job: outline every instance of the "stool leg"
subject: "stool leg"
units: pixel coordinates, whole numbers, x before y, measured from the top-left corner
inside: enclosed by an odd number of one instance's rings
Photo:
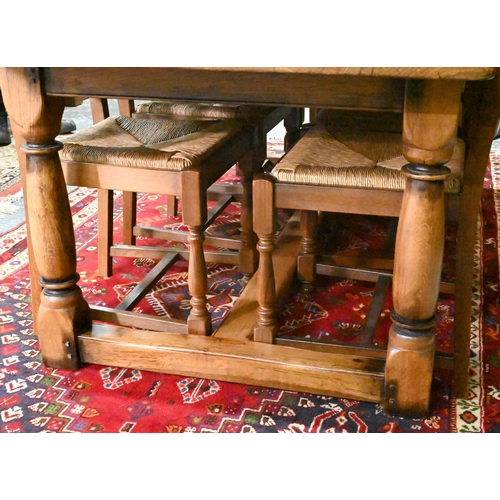
[[[257,324],[254,330],[254,342],[273,343],[277,328],[275,305],[276,299],[276,292],[272,254],[274,246],[275,220],[274,197],[274,184],[272,176],[263,174],[256,179],[253,186],[254,206],[258,206],[259,210],[254,212],[254,226],[259,238],[258,248],[260,255],[257,286],[257,295],[259,306]]]
[[[253,230],[252,209],[253,211],[252,190],[252,185],[254,173],[254,152],[251,152],[238,162],[243,177],[241,182],[243,190],[241,204],[240,224],[242,229],[241,234],[241,247],[239,253],[239,265],[240,271],[244,276],[245,281],[249,281],[250,277],[257,271],[259,256],[257,249],[257,236]]]
[[[125,191],[123,193],[123,245],[136,245],[136,238],[133,234],[133,229],[136,224],[137,204],[137,193],[133,192]]]
[[[188,285],[191,296],[191,311],[187,321],[189,334],[206,335],[211,335],[211,317],[207,309],[207,298],[206,296],[208,287],[207,272],[203,249],[204,235],[202,226],[191,227],[189,228],[189,234],[188,241],[190,245],[190,253],[188,269]]]
[[[178,200],[176,196],[174,195],[168,195],[167,198],[167,216],[177,216],[178,214]]]
[[[181,199],[183,206],[183,221],[189,231],[188,242],[190,246],[190,252],[188,270],[188,285],[191,296],[191,311],[187,321],[189,334],[210,335],[212,331],[211,317],[207,309],[207,296],[208,282],[206,265],[203,246],[204,240],[204,224],[207,218],[207,190],[203,187],[202,176],[199,169],[185,170],[181,173],[182,194]]]
[[[134,100],[126,99],[118,99],[118,106],[120,115],[123,116],[131,117],[132,115],[135,111],[135,105]]]
[[[308,294],[312,292],[314,288],[316,260],[316,242],[315,233],[318,221],[318,212],[314,211],[304,210],[301,213],[301,231],[302,235],[300,251],[297,260],[297,268],[298,278],[301,283],[301,289],[303,293]]]
[[[300,137],[300,132],[301,128],[304,118],[304,110],[301,108],[293,108],[291,112],[284,120],[284,124],[286,131],[284,142],[284,146],[285,152],[289,151],[293,145],[297,142]]]
[[[91,108],[92,119],[94,124],[96,124],[102,121],[110,116],[109,108],[108,99],[104,98],[90,98],[89,100]]]
[[[112,275],[112,259],[110,253],[110,249],[113,243],[113,190],[98,189],[98,271],[101,276],[108,277]]]

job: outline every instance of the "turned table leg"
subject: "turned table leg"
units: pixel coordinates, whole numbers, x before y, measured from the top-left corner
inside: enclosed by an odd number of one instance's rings
[[[30,275],[31,300],[32,316],[33,318],[34,332],[37,336],[38,332],[36,326],[42,288],[39,281],[40,275],[36,266],[36,262],[34,257],[28,217],[26,219],[26,224],[28,248],[28,255]],[[11,126],[18,157],[23,194],[27,192],[26,185],[26,155],[21,149],[21,147],[24,142],[19,125],[11,119]],[[29,210],[27,203],[28,197],[23,195],[25,213],[27,214]]]
[[[421,417],[426,416],[428,411],[433,370],[435,335],[433,330],[440,283],[444,241],[444,181],[450,170],[443,166],[452,156],[460,109],[460,97],[464,83],[453,81],[429,80],[425,81],[408,81],[406,90],[403,133],[403,153],[410,164],[403,169],[407,177],[396,241],[393,287],[394,310],[392,314],[393,325],[390,330],[386,363],[384,408],[388,413],[404,416]]]
[[[31,70],[23,68],[1,68],[0,80],[10,117],[15,123],[25,144],[21,147],[26,159],[24,184],[27,198],[27,218],[29,226],[32,251],[40,277],[42,290],[35,328],[40,341],[42,356],[45,364],[53,368],[76,369],[80,364],[76,335],[91,328],[90,310],[77,284],[79,277],[76,271],[76,251],[71,212],[58,152],[62,145],[54,139],[59,131],[65,101],[44,96],[37,69]]]
[[[394,295],[394,310],[392,314],[393,325],[390,329],[386,369],[386,409],[389,413],[425,415],[428,407],[432,377],[434,353],[434,317],[438,297],[444,241],[444,177],[448,175],[448,168],[437,169],[433,168],[423,169],[411,164],[404,169],[408,177],[401,212],[396,242],[396,252],[393,285]]]

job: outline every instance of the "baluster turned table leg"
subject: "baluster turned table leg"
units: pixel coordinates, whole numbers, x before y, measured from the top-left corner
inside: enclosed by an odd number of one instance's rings
[[[59,160],[58,151],[62,146],[56,142],[52,144],[28,143],[21,147],[27,156],[27,174],[26,178],[31,236],[34,243],[34,254],[41,275],[40,282],[43,288],[37,322],[37,326],[43,358],[46,365],[59,368],[74,369],[79,366],[75,334],[89,330],[91,326],[89,309],[77,284],[79,276],[76,270],[76,256],[74,234],[68,198]]]
[[[443,166],[451,157],[453,151],[460,109],[460,97],[464,82],[456,81],[427,80],[429,81],[407,81],[405,104],[403,135],[403,153],[410,164],[403,169],[407,177],[397,234],[393,286],[394,310],[392,314],[393,325],[390,330],[386,363],[384,408],[388,413],[404,416],[421,417],[428,414],[433,368],[435,337],[433,328],[440,284],[444,241],[444,180],[449,174],[449,169]]]
[[[76,369],[80,365],[76,335],[91,329],[90,310],[77,284],[79,277],[76,271],[76,252],[71,213],[64,179],[58,154],[61,144],[54,140],[59,131],[65,101],[55,98],[48,98],[42,94],[38,71],[21,68],[3,68],[0,74],[0,81],[10,117],[15,123],[25,143],[21,148],[26,156],[26,163],[24,184],[26,188],[29,227],[33,253],[43,289],[35,328],[40,341],[42,356],[45,364],[53,368]]]

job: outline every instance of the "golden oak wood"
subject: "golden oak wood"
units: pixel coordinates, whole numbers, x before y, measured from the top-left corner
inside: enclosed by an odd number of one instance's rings
[[[409,79],[438,79],[481,80],[492,78],[495,74],[495,68],[471,67],[447,67],[443,68],[433,67],[363,67],[326,67],[322,68],[314,67],[251,67],[229,68],[220,67],[216,68],[210,68],[211,71],[225,71],[236,72],[247,71],[279,73],[310,74],[320,74],[333,76],[339,75],[362,76],[395,77]]]
[[[128,311],[121,311],[115,308],[110,308],[99,306],[91,306],[92,319],[108,323],[112,323],[140,329],[153,329],[156,331],[187,334],[187,326],[185,321],[161,317]]]
[[[254,227],[259,239],[257,247],[260,255],[258,278],[257,296],[259,304],[258,318],[257,325],[254,329],[254,341],[272,343],[277,330],[276,315],[277,306],[276,301],[276,288],[273,261],[274,237],[276,226],[274,195],[274,185],[273,178],[265,174],[254,180],[254,188],[255,206],[260,208],[254,212]]]
[[[356,355],[363,357],[386,359],[386,351],[385,347],[378,346],[360,347],[347,344],[343,345],[339,344],[333,344],[325,342],[299,339],[282,336],[276,339],[276,344],[293,347],[298,347],[314,351]],[[436,353],[434,360],[434,366],[448,370],[453,370],[454,366],[454,361],[451,355]]]
[[[30,274],[31,298],[31,304],[33,317],[33,321],[35,334],[39,334],[36,327],[38,311],[40,303],[40,296],[42,289],[38,277],[39,279],[40,274],[37,267],[35,257],[33,251],[33,245],[30,237],[28,240],[28,254]],[[21,149],[21,145],[25,143],[20,133],[19,125],[15,121],[11,121],[11,126],[13,134],[20,167],[22,188],[24,193],[26,193],[26,155]],[[28,197],[23,195],[25,214],[29,213],[28,202]],[[26,222],[27,234],[30,235],[29,221],[26,217]]]
[[[363,360],[358,357],[344,354],[329,354],[294,349],[289,347],[245,342],[236,340],[148,331],[139,332],[134,330],[106,325],[94,325],[92,335],[84,334],[79,336],[80,351],[85,362],[117,366],[131,366],[152,371],[218,379],[255,385],[271,386],[287,390],[302,391],[345,397],[354,397],[369,401],[380,401],[383,379],[383,360],[367,358]]]
[[[443,164],[450,160],[454,147],[461,108],[460,96],[464,88],[464,82],[460,81],[430,80],[411,80],[406,83],[405,105],[403,123],[403,154],[409,162],[428,165]]]
[[[255,145],[252,151],[238,163],[239,169],[242,176],[241,184],[243,188],[243,196],[241,202],[241,210],[240,223],[241,227],[240,246],[240,271],[244,276],[244,278],[247,282],[256,271],[258,266],[258,253],[256,247],[257,241],[257,237],[253,229],[253,202],[251,185],[256,171],[256,166],[262,165],[262,158],[258,158],[259,152],[258,136],[255,139]]]
[[[302,236],[300,252],[297,261],[297,274],[302,286],[302,292],[307,293],[312,292],[316,269],[316,236],[315,232],[318,224],[318,212],[303,210],[301,214],[301,230]]]
[[[118,245],[114,245],[110,252],[112,256],[119,257],[132,257],[139,258],[160,259],[171,250],[165,247],[147,246]],[[231,251],[210,251],[206,250],[204,253],[206,262],[216,262],[225,264],[238,265],[239,263],[239,257],[237,252]],[[188,260],[190,256],[190,251],[186,249],[187,250],[176,249],[176,252],[181,260]],[[208,242],[206,238],[204,242]]]
[[[113,203],[114,193],[112,190],[98,189],[98,249],[106,249],[113,245]],[[107,277],[111,276],[112,266],[112,260],[111,255],[107,252],[99,250],[98,253],[98,271],[102,276]]]
[[[398,314],[412,321],[420,321],[429,319],[434,314],[437,301],[441,276],[442,255],[444,242],[444,190],[442,181],[429,182],[409,179],[407,183],[400,216],[400,226],[397,234],[394,273],[394,306]],[[427,293],[420,293],[424,289]],[[404,260],[400,257],[404,254]]]
[[[183,242],[187,241],[186,235],[182,234],[178,231],[174,230],[158,230],[154,228],[136,225],[134,228],[133,232],[135,236],[141,236],[164,239],[171,241],[176,241]],[[242,244],[240,239],[235,239],[223,237],[217,237],[205,236],[205,244],[207,245],[225,248],[234,250],[238,250],[241,248]]]
[[[113,243],[112,231],[113,229],[112,219],[113,215],[113,190],[98,189],[99,230],[98,237],[98,271],[101,276],[108,277],[112,274],[112,261],[111,256],[107,250]],[[136,211],[137,193],[130,191],[123,191],[122,228],[122,236],[123,244],[130,245],[135,245],[135,238],[133,231],[136,221]],[[108,99],[90,98],[92,116],[94,125],[98,123],[110,116]],[[118,102],[120,115],[131,116],[134,105],[133,101],[120,99]]]
[[[43,287],[36,319],[36,328],[43,351],[42,356],[47,364],[58,368],[75,369],[80,364],[75,337],[77,333],[89,328],[91,320],[88,305],[84,300],[77,284],[75,244],[69,204],[58,155],[60,144],[53,140],[60,130],[64,100],[44,97],[39,73],[21,68],[0,68],[0,83],[11,120],[25,143],[21,148],[25,155],[25,170],[21,171],[26,189],[29,228],[33,254]]]
[[[300,229],[300,215],[296,213],[291,216],[287,224],[280,234],[276,242],[276,246],[272,254],[276,295],[275,304],[279,306],[279,301],[284,299],[295,274],[295,264],[300,245],[301,234]],[[233,307],[228,316],[213,335],[219,338],[230,338],[240,340],[251,340],[253,336],[258,317],[258,310],[259,304],[257,300],[258,282],[258,275],[254,275],[247,285]]]
[[[33,192],[26,203],[30,228],[30,241],[36,261],[31,267],[32,279],[37,271],[60,280],[49,284],[37,325],[42,342],[43,358],[53,366],[76,367],[80,361],[102,363],[298,390],[385,403],[388,411],[404,414],[421,414],[425,409],[430,390],[428,381],[432,375],[433,336],[424,329],[437,284],[432,272],[426,272],[416,293],[430,298],[398,306],[408,316],[394,318],[400,323],[391,330],[391,347],[386,361],[367,352],[362,356],[320,352],[252,341],[249,337],[257,319],[256,277],[252,278],[227,319],[211,337],[176,334],[180,327],[173,324],[171,332],[148,332],[88,323],[90,317],[72,277],[74,266],[74,246],[67,234],[71,219],[67,206],[54,201],[44,202]],[[480,111],[471,114],[468,133],[477,146],[469,151],[468,164],[479,178],[485,163],[487,145],[499,113],[496,107],[484,112],[485,105],[494,101],[483,97],[484,86],[494,75],[492,68],[48,68],[29,70],[12,68],[0,70],[0,81],[9,113],[24,140],[36,145],[51,144],[59,129],[63,103],[57,96],[181,99],[198,101],[336,108],[403,111],[405,87],[416,89],[423,87],[422,93],[408,91],[405,132],[408,149],[416,161],[438,164],[443,161],[454,130],[461,86],[473,80],[477,80],[477,92],[471,94],[469,109],[476,105]],[[430,239],[419,227],[426,218],[427,205],[443,211],[439,188],[426,186],[442,182],[430,178],[433,172],[425,169],[408,184],[425,184],[424,188],[414,194],[410,188],[403,205],[417,207],[404,218],[407,233],[415,230],[419,236],[414,238],[424,253],[411,263],[399,250],[395,265],[401,267],[398,296],[404,296],[408,277],[426,262],[433,268],[440,250],[439,229],[429,229]],[[28,191],[35,191],[45,181],[47,198],[67,197],[60,185],[60,165],[52,150],[46,148],[38,161],[31,150],[26,163],[38,166],[36,174],[28,166],[24,175]],[[290,238],[278,239],[275,254],[284,258],[272,261],[276,271],[276,290],[278,297],[293,277],[294,262],[299,248],[299,238],[289,233]],[[113,189],[114,171],[110,168],[99,177],[90,175],[96,186]],[[121,311],[122,318],[141,329],[143,319]],[[62,224],[43,223],[43,228],[32,227],[35,220],[55,218]],[[478,199],[476,187],[466,197],[471,203]],[[149,173],[152,193],[160,180]],[[96,317],[112,319],[110,311],[100,311]],[[460,258],[464,263],[471,256],[468,248]],[[133,190],[136,186],[123,182],[122,190]],[[46,247],[58,257],[43,256]],[[290,191],[286,197],[300,196],[300,191]],[[473,234],[473,222],[464,232]],[[466,277],[456,285],[467,287]],[[55,269],[48,269],[48,262],[56,262]],[[330,206],[327,196],[321,202]],[[180,183],[175,194],[182,194]],[[361,202],[364,192],[356,194]],[[484,127],[476,126],[485,118]],[[411,318],[425,318],[421,323]],[[307,210],[318,210],[312,204]]]
[[[461,92],[464,84],[459,81],[428,80],[424,81],[407,81],[403,126],[403,154],[408,161],[418,165],[407,165],[403,170],[407,177],[403,198],[396,241],[393,283],[393,324],[390,328],[386,362],[386,395],[384,401],[385,408],[389,413],[423,415],[427,413],[429,404],[435,341],[432,329],[439,291],[444,242],[445,207],[444,198],[444,181],[450,170],[441,166],[451,158],[459,120]]]
[[[102,121],[106,118],[110,116],[108,101],[108,99],[91,98],[89,101],[90,103],[93,122],[94,124],[98,123]]]
[[[134,229],[136,225],[136,217],[137,193],[133,191],[123,191],[123,224],[123,244],[128,245],[136,245],[136,240],[134,232]]]

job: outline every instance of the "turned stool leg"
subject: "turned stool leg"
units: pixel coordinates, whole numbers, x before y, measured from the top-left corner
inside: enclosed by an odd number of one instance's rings
[[[191,311],[187,321],[189,334],[204,335],[210,335],[212,332],[211,317],[207,309],[207,301],[208,279],[203,244],[205,239],[204,232],[204,224],[207,218],[207,192],[202,186],[202,180],[199,170],[194,169],[181,172],[183,214],[183,221],[189,229],[188,242],[190,246],[190,251],[188,267],[188,286],[191,297]]]
[[[460,109],[460,98],[464,83],[457,81],[425,80],[412,80],[407,82],[406,89],[403,132],[403,154],[410,163],[403,170],[407,177],[396,240],[393,286],[394,310],[392,314],[393,325],[390,330],[386,363],[384,408],[389,413],[403,416],[424,417],[428,411],[433,370],[435,338],[433,328],[439,291],[444,242],[444,180],[449,174],[449,169],[441,166],[450,159],[453,152]]]
[[[259,239],[257,247],[260,255],[257,288],[257,299],[259,304],[257,324],[254,330],[254,341],[268,343],[273,343],[277,328],[275,305],[276,299],[275,281],[272,255],[274,246],[275,224],[274,193],[274,181],[271,175],[262,174],[254,180],[253,189],[254,193],[254,207],[259,207],[254,213],[254,227]]]
[[[123,191],[123,244],[128,245],[135,245],[135,237],[133,234],[133,229],[136,224],[137,200],[137,192],[129,192]],[[117,101],[120,115],[122,116],[131,117],[135,111],[135,104],[134,100],[128,99],[118,99]]]
[[[301,213],[301,219],[300,224],[302,236],[300,250],[297,259],[297,268],[298,278],[301,283],[301,291],[306,294],[312,293],[314,289],[314,284],[316,273],[316,241],[315,234],[318,222],[318,212],[314,211],[304,210]]]
[[[239,161],[239,166],[242,177],[241,183],[243,192],[242,192],[240,221],[241,227],[241,234],[240,239],[241,243],[241,247],[239,251],[239,265],[240,271],[244,276],[244,280],[248,282],[251,277],[257,270],[259,259],[259,255],[257,249],[257,236],[253,229],[253,214],[252,185],[254,174],[255,153],[252,151]]]
[[[208,288],[207,272],[203,249],[204,235],[202,226],[193,227],[188,225],[189,233],[188,241],[190,246],[190,252],[188,268],[188,286],[191,297],[191,311],[187,321],[188,329],[188,333],[200,335],[209,335],[212,333],[211,324],[211,317],[207,309],[207,298],[206,296]]]

